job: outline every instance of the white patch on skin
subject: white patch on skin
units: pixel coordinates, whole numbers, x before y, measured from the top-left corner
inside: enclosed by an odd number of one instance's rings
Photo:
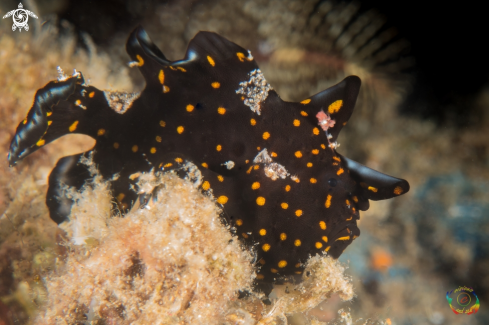
[[[257,154],[253,161],[254,164],[260,164],[260,163],[264,164],[264,171],[265,175],[273,180],[278,180],[276,179],[280,178],[284,179],[291,174],[287,170],[284,166],[273,161],[268,152],[266,148]]]
[[[120,114],[124,114],[132,105],[135,100],[140,96],[140,92],[134,93],[129,93],[114,91],[104,91],[105,97],[110,107],[116,112]]]
[[[250,77],[249,81],[244,81],[239,84],[240,88],[236,92],[237,94],[241,94],[245,96],[244,103],[245,105],[250,107],[251,110],[259,115],[261,114],[260,104],[265,101],[268,96],[268,92],[273,89],[267,82],[265,78],[260,69],[255,69],[249,73]]]
[[[232,170],[230,169],[234,168],[235,164],[233,161],[228,161],[220,165],[225,165],[228,170]]]

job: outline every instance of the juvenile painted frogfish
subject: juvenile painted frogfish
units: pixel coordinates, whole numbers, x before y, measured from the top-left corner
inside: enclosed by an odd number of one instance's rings
[[[129,36],[126,49],[131,59],[130,65],[138,67],[146,82],[145,88],[139,94],[100,90],[86,84],[80,72],[48,83],[35,94],[34,103],[27,116],[19,125],[10,146],[8,159],[11,166],[28,155],[63,135],[77,133],[88,135],[96,140],[96,145],[88,152],[61,158],[50,174],[46,202],[52,219],[59,224],[68,219],[73,202],[64,193],[65,184],[79,189],[92,177],[85,164],[80,163],[80,158],[90,155],[104,178],[111,182],[112,194],[123,213],[132,207],[138,198],[131,175],[152,170],[171,171],[190,163],[199,168],[201,175],[200,189],[213,197],[222,208],[222,219],[242,241],[257,250],[258,280],[269,283],[286,276],[301,276],[305,261],[312,255],[324,252],[337,259],[360,233],[357,223],[359,212],[369,209],[369,200],[382,200],[402,195],[410,189],[407,181],[380,173],[343,156],[336,151],[338,135],[352,114],[361,83],[359,77],[351,76],[334,86],[299,102],[284,102],[267,81],[249,51],[212,32],[200,32],[190,41],[184,60],[169,61],[139,26]]]

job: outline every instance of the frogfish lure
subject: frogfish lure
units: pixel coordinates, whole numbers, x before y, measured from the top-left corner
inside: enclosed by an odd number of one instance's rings
[[[65,184],[79,189],[92,177],[86,165],[79,158],[91,156],[101,175],[111,183],[112,195],[122,211],[127,213],[139,196],[130,186],[135,182],[129,177],[137,172],[172,171],[190,163],[199,168],[201,175],[200,189],[212,195],[222,207],[222,218],[243,242],[257,248],[258,281],[271,282],[285,276],[300,276],[304,270],[303,265],[309,256],[324,252],[337,259],[360,233],[357,223],[359,212],[369,209],[369,200],[382,200],[402,195],[410,189],[407,181],[380,173],[345,157],[337,152],[336,139],[352,114],[360,86],[360,79],[355,76],[348,77],[336,85],[298,103],[283,101],[268,83],[249,51],[212,32],[200,32],[190,41],[184,60],[169,61],[140,26],[129,35],[126,48],[131,60],[130,65],[137,66],[147,83],[142,93],[125,93],[114,91],[103,91],[86,84],[80,72],[48,83],[35,94],[34,103],[27,116],[19,125],[10,146],[8,159],[11,166],[38,149],[66,134],[79,133],[90,136],[97,141],[92,150],[60,159],[50,175],[46,202],[52,219],[59,224],[68,219],[73,202],[64,192]]]

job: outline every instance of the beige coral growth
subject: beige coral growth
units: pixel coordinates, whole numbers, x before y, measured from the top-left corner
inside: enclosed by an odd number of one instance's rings
[[[64,267],[47,278],[48,302],[35,324],[73,324],[82,321],[92,321],[95,325],[99,319],[111,324],[136,324],[217,323],[232,302],[237,299],[238,289],[249,289],[254,277],[251,254],[243,250],[226,227],[221,224],[215,203],[209,198],[204,196],[189,183],[173,175],[166,175],[160,188],[157,202],[150,208],[134,209],[124,218],[110,218],[109,201],[105,183],[95,182],[92,189],[87,189],[72,211],[71,226],[75,228],[84,223],[105,219],[105,231],[94,230],[91,237],[88,228],[83,229],[86,245],[72,246]]]

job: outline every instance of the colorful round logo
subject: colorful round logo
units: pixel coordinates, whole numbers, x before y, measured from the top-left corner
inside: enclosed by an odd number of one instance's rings
[[[473,289],[464,286],[446,293],[446,297],[452,311],[456,314],[475,314],[479,310],[480,304],[479,300]]]

